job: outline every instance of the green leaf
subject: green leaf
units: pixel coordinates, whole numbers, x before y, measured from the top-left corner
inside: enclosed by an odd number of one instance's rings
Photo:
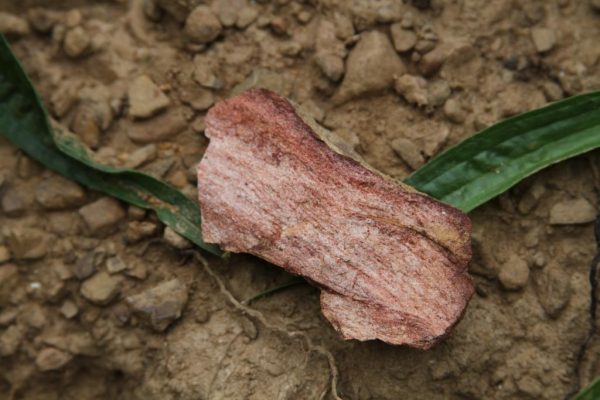
[[[412,174],[405,182],[419,190],[466,212],[470,211],[505,191],[526,177],[548,166],[573,156],[587,152],[600,146],[600,92],[594,92],[573,97],[553,103],[545,107],[513,117],[492,126],[467,139],[443,153]]]
[[[574,397],[573,400],[596,400],[600,399],[600,378],[597,378],[595,381],[585,388]]]
[[[221,251],[216,246],[207,244],[202,240],[200,225],[200,212],[197,204],[180,192],[167,184],[148,175],[129,169],[111,167],[94,162],[87,150],[75,137],[52,129],[42,103],[22,68],[12,52],[4,37],[0,34],[0,135],[4,136],[31,157],[51,169],[90,188],[107,194],[139,207],[154,210],[165,224],[203,249],[215,255],[220,255]]]

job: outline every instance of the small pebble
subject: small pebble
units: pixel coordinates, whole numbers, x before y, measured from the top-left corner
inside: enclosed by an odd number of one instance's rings
[[[7,239],[7,243],[14,258],[18,260],[33,260],[42,258],[49,252],[50,236],[44,231],[36,228],[16,227],[9,232]]]
[[[115,256],[108,259],[107,258],[106,264],[106,268],[108,273],[112,275],[123,271],[127,269],[127,266],[123,260],[119,256]]]
[[[109,303],[119,295],[120,291],[121,280],[108,274],[108,273],[102,271],[87,279],[81,286],[80,292],[82,296],[91,302],[98,305],[105,305]]]
[[[89,231],[94,235],[103,236],[113,232],[121,221],[125,218],[125,211],[118,201],[109,197],[104,197],[79,209],[79,213],[82,217]]]
[[[4,193],[0,193],[1,197],[0,202],[0,208],[6,216],[14,217],[18,217],[24,215],[28,209],[30,205],[29,199],[24,192],[17,188],[13,187],[7,189]]]
[[[73,318],[78,314],[79,310],[77,306],[73,301],[67,300],[60,306],[60,311],[63,316],[68,319],[72,319]]]
[[[413,32],[409,30],[405,30],[400,23],[396,23],[391,26],[390,31],[392,39],[395,49],[399,52],[403,53],[409,51],[414,48],[417,42],[417,35]]]
[[[583,224],[592,222],[596,219],[597,211],[593,205],[587,200],[584,198],[576,198],[578,199],[566,200],[555,203],[551,208],[550,211],[549,221],[551,225]]]
[[[451,121],[459,124],[464,122],[466,118],[465,112],[461,106],[458,100],[453,98],[449,98],[444,104],[443,110],[446,117]]]
[[[220,35],[222,28],[220,21],[213,13],[209,7],[200,5],[191,12],[187,18],[185,23],[184,32],[188,39],[193,42],[203,44],[210,43]]]
[[[143,165],[148,162],[156,160],[157,154],[157,148],[155,144],[150,144],[137,149],[128,155],[127,160],[124,166],[133,169]]]
[[[512,255],[502,266],[501,270],[498,277],[502,286],[505,290],[512,291],[521,290],[526,286],[529,279],[529,267],[527,262],[516,255]]]
[[[188,293],[186,285],[178,279],[172,279],[172,280],[164,282],[152,288],[135,295],[127,297],[126,301],[135,312],[148,320],[149,324],[155,331],[159,332],[163,331],[176,320],[180,318],[184,308],[188,301]]]
[[[63,351],[53,348],[43,348],[39,353],[36,358],[35,362],[40,371],[44,372],[58,370],[62,368],[68,364],[73,358],[73,356]]]
[[[63,48],[67,56],[71,58],[79,58],[87,54],[91,44],[91,40],[89,36],[82,26],[78,26],[74,28],[67,31],[64,38],[63,44]]]
[[[36,187],[35,194],[36,201],[44,208],[48,210],[56,210],[79,206],[85,201],[85,192],[79,185],[58,175],[55,175],[44,180]]]
[[[546,28],[533,28],[531,31],[531,37],[537,51],[541,53],[547,52],[553,49],[556,43],[556,37],[554,31],[550,29]]]
[[[413,170],[417,169],[425,163],[425,160],[420,150],[411,140],[404,138],[396,138],[391,142],[391,146],[395,153],[410,166]]]
[[[255,21],[258,17],[259,13],[255,8],[251,7],[244,7],[238,14],[236,23],[236,27],[240,29],[245,29]]]
[[[148,118],[167,108],[170,104],[170,100],[154,82],[145,74],[134,79],[130,85],[128,90],[129,106],[129,114],[134,118]]]

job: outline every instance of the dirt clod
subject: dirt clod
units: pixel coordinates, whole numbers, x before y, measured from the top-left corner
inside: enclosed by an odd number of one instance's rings
[[[114,231],[121,220],[125,218],[125,211],[119,202],[113,198],[108,197],[104,197],[79,209],[79,213],[82,217],[89,231],[95,235],[102,236]]]
[[[193,42],[203,44],[209,43],[218,37],[222,30],[221,22],[219,20],[214,14],[208,6],[198,6],[190,13],[186,20],[184,31],[188,39]]]
[[[507,290],[521,290],[527,285],[529,278],[529,267],[527,261],[517,256],[511,256],[506,263],[504,263],[498,275],[498,277],[503,288]]]
[[[99,305],[105,305],[109,303],[119,295],[120,291],[121,279],[114,277],[103,271],[102,271],[85,280],[81,286],[81,295],[92,303]]]
[[[72,355],[57,349],[51,348],[43,348],[38,354],[35,362],[40,371],[52,371],[60,369],[64,367],[73,359]]]
[[[186,285],[177,279],[173,279],[135,295],[126,298],[127,303],[131,306],[134,311],[148,320],[150,325],[155,331],[162,332],[171,324],[176,320],[180,318],[184,308],[188,300],[188,294]]]
[[[583,224],[592,222],[596,219],[597,212],[590,202],[583,198],[577,198],[579,199],[566,200],[555,203],[550,210],[549,220],[550,224],[556,225],[579,224]]]

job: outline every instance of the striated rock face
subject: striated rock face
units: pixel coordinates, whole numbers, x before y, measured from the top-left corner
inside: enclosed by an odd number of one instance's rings
[[[206,135],[212,140],[198,168],[198,182],[204,240],[219,245],[227,251],[251,253],[283,267],[289,272],[303,276],[321,288],[321,304],[324,315],[345,338],[362,340],[379,339],[392,344],[402,344],[425,349],[440,341],[459,320],[473,292],[473,286],[466,269],[471,256],[469,218],[459,211],[377,173],[358,162],[334,151],[297,114],[289,102],[268,90],[253,90],[217,104],[209,112],[206,119]]]

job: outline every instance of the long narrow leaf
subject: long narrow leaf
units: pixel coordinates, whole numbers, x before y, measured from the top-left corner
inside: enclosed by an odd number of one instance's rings
[[[600,92],[594,92],[559,101],[542,108],[516,116],[492,126],[469,138],[443,153],[412,174],[406,181],[406,183],[436,198],[468,212],[508,189],[524,178],[554,163],[600,147]]]
[[[595,380],[595,381],[585,388],[574,397],[573,400],[596,400],[600,399],[600,378]]]
[[[153,209],[164,223],[203,249],[216,255],[222,254],[217,247],[203,242],[200,229],[200,212],[197,204],[169,185],[148,175],[133,170],[111,167],[94,162],[83,145],[75,138],[52,129],[45,110],[31,83],[17,60],[12,53],[4,37],[0,34],[0,135],[4,136],[16,146],[47,167],[94,190],[100,191],[142,208]]]

